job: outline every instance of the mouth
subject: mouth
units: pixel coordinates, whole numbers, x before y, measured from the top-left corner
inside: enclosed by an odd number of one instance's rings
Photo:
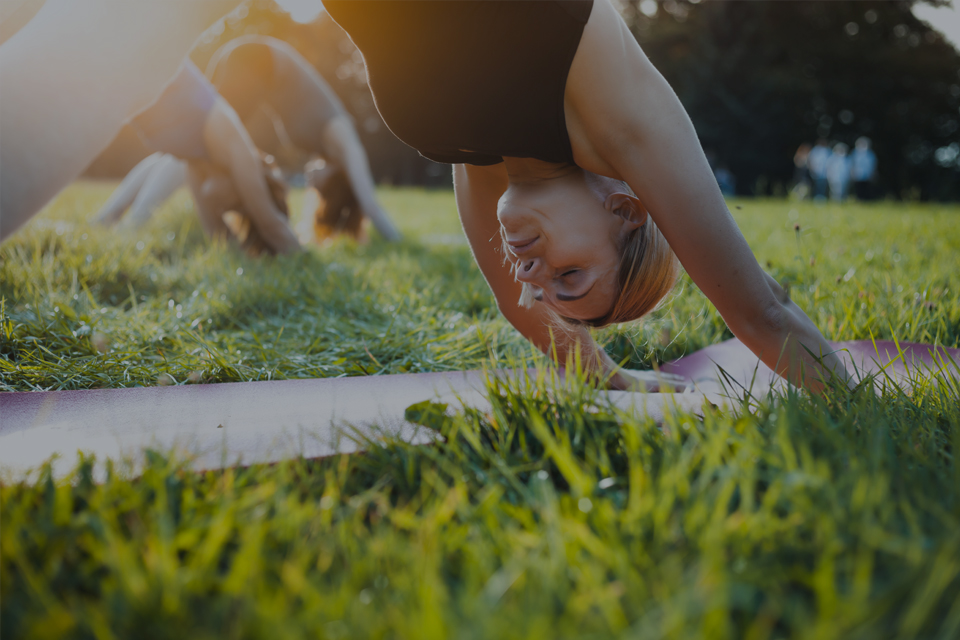
[[[540,238],[539,235],[531,239],[515,240],[507,240],[507,244],[509,245],[511,253],[518,256],[530,250]]]

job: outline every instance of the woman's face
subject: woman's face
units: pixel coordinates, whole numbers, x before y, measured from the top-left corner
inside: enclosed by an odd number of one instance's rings
[[[529,288],[534,298],[563,316],[580,320],[591,320],[604,316],[610,311],[616,297],[620,256],[618,248],[631,230],[641,226],[646,219],[646,212],[637,200],[618,181],[578,171],[560,178],[527,183],[511,183],[499,202],[498,215],[508,257],[514,265],[517,280]]]

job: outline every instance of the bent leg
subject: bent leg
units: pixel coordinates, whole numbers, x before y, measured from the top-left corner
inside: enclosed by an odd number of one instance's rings
[[[375,186],[364,149],[352,125],[346,116],[338,116],[328,123],[324,132],[325,141],[332,152],[336,154],[335,160],[344,168],[351,186],[363,212],[373,223],[381,235],[389,241],[398,241],[401,235],[386,212],[380,205],[375,196]]]
[[[166,155],[158,160],[130,208],[130,212],[120,225],[127,229],[138,229],[147,223],[155,210],[160,206],[179,188],[185,184],[187,171],[186,163],[170,155]]]
[[[148,178],[153,168],[163,155],[162,153],[155,153],[146,157],[139,163],[126,175],[121,183],[94,217],[94,222],[105,225],[112,225],[119,221],[120,219],[136,198],[140,190]]]

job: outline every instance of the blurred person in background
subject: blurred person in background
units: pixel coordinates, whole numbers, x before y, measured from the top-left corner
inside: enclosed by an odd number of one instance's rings
[[[848,194],[851,175],[851,165],[847,145],[843,143],[837,143],[833,148],[832,153],[827,162],[826,171],[826,175],[830,190],[830,199],[836,202],[843,202]]]
[[[163,2],[119,2],[108,0],[6,0],[0,6],[5,41],[0,46],[0,129],[4,133],[0,150],[0,240],[7,238],[79,174],[115,137],[125,122],[155,100],[180,66],[193,43],[204,30],[239,4],[240,0],[170,0]]]
[[[798,199],[803,200],[810,196],[811,188],[810,172],[808,166],[808,162],[812,147],[809,143],[804,142],[798,148],[793,158],[795,169],[791,191]]]
[[[868,201],[874,198],[873,188],[877,173],[877,158],[871,147],[871,141],[868,137],[862,136],[856,140],[854,149],[850,156],[851,168],[851,176],[853,183],[854,194],[859,201]]]
[[[726,197],[731,197],[736,195],[736,179],[734,175],[727,166],[726,164],[719,164],[714,171],[714,175],[722,194]]]
[[[311,64],[287,42],[264,36],[248,35],[228,41],[214,55],[207,66],[207,75],[218,91],[246,123],[265,116],[274,124],[276,135],[281,141],[323,159],[310,163],[305,173],[308,183],[319,195],[320,201],[314,212],[304,212],[300,222],[306,225],[300,235],[317,241],[341,232],[363,240],[361,218],[368,218],[384,238],[391,241],[400,240],[400,233],[376,198],[375,188],[366,153],[350,117],[337,96]]]
[[[826,139],[819,138],[807,158],[807,167],[813,183],[813,197],[815,201],[822,201],[826,199],[828,190],[827,169],[828,163],[832,153]]]
[[[240,242],[274,253],[285,253],[297,250],[300,245],[289,223],[285,203],[276,198],[277,188],[270,182],[277,179],[270,161],[263,159],[238,116],[193,63],[186,61],[174,79],[151,106],[132,120],[131,124],[148,148],[168,156],[150,156],[134,168],[97,216],[99,223],[117,223],[131,202],[138,205],[128,226],[138,227],[145,223],[154,207],[169,195],[177,178],[183,176],[183,170],[169,155],[186,163],[186,176],[194,196],[203,229],[208,236],[216,238],[239,236]],[[247,223],[239,227],[223,215],[229,211],[238,212]]]

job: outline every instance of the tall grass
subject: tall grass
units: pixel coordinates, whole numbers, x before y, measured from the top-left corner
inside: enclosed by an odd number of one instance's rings
[[[55,482],[48,466],[0,486],[0,632],[9,637],[138,638],[206,637],[281,638],[957,638],[960,632],[960,394],[957,382],[918,378],[914,388],[809,397],[794,392],[696,416],[677,411],[662,425],[618,411],[575,375],[560,382],[544,371],[539,377],[489,381],[492,411],[449,413],[444,406],[422,404],[408,412],[445,436],[439,444],[417,447],[398,442],[368,442],[365,454],[196,473],[166,452],[154,452],[136,477],[120,462],[109,462],[106,482],[93,483],[92,460],[81,459],[72,477]],[[81,224],[80,218],[106,196],[101,187],[81,186],[62,197],[36,225],[0,249],[3,299],[2,379],[6,389],[149,385],[163,372],[183,383],[196,370],[207,381],[494,366],[533,357],[503,322],[458,236],[449,194],[397,190],[383,193],[411,239],[399,247],[338,245],[304,256],[256,261],[204,243],[183,199],[168,207],[145,234],[128,240]],[[889,338],[959,345],[957,208],[889,205],[814,208],[781,202],[744,202],[734,211],[760,258],[833,339]],[[688,281],[667,307],[643,327],[617,327],[603,334],[616,353],[640,364],[690,351],[725,335],[724,326]]]

